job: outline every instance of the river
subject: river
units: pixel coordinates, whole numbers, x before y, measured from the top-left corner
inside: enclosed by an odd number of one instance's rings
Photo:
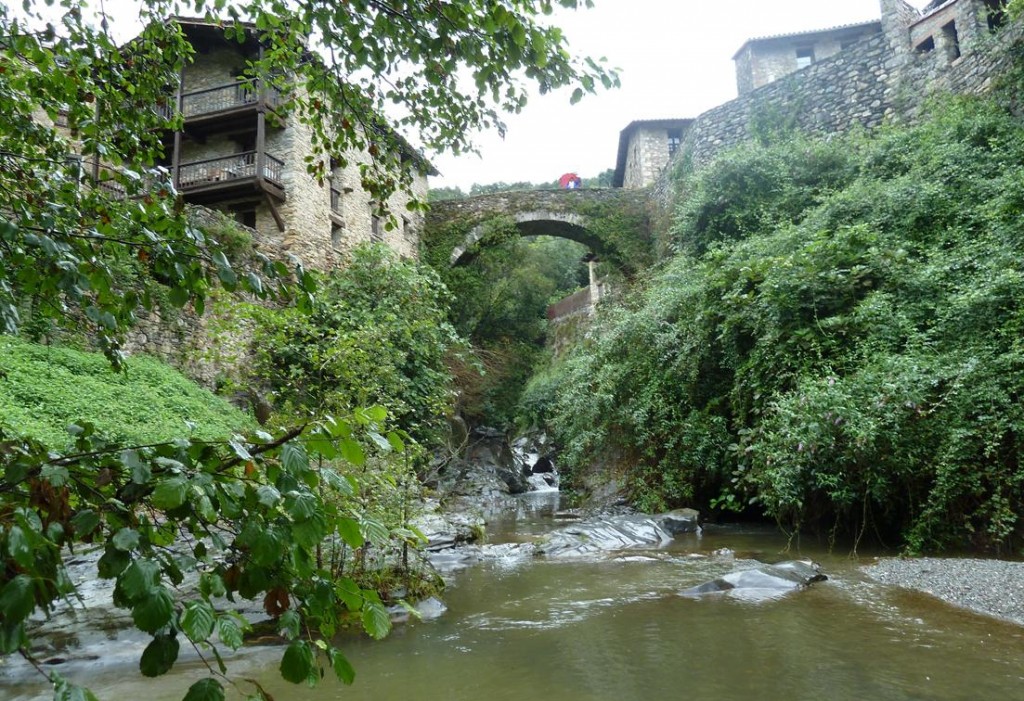
[[[679,536],[668,548],[592,559],[546,560],[542,558],[499,559],[452,572],[445,598],[450,610],[439,619],[400,626],[383,642],[355,641],[345,649],[357,672],[356,684],[346,688],[329,677],[314,690],[278,679],[279,648],[252,648],[229,664],[237,677],[256,677],[278,701],[442,701],[654,701],[684,697],[709,701],[788,700],[927,701],[1024,700],[1024,628],[952,608],[930,597],[874,584],[858,571],[858,561],[803,543],[800,555],[818,560],[830,580],[775,600],[751,603],[725,598],[687,599],[677,592],[730,570],[731,557],[717,552],[729,548],[738,557],[775,561],[795,556],[778,532],[761,527],[718,527],[700,535]],[[142,680],[136,673],[110,670],[86,681],[102,700],[178,701],[203,670],[187,662],[160,680]],[[527,496],[521,509],[490,521],[490,541],[497,543],[521,540],[554,528],[552,497]],[[0,699],[50,698],[23,686],[6,698],[0,685]]]

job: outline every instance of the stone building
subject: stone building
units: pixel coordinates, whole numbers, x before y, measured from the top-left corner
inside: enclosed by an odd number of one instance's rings
[[[612,186],[633,189],[646,187],[657,179],[680,146],[692,119],[667,119],[665,120],[640,120],[632,122],[620,134],[616,166]]]
[[[241,81],[248,59],[259,57],[261,46],[253,33],[242,43],[227,40],[221,26],[201,20],[177,19],[196,52],[193,62],[184,68],[181,81],[167,110],[178,110],[184,117],[183,130],[166,134],[166,164],[171,170],[178,189],[186,202],[223,211],[257,232],[257,240],[276,252],[295,254],[310,268],[325,270],[341,263],[344,253],[363,241],[383,241],[402,256],[417,257],[422,215],[405,209],[410,194],[398,191],[387,203],[398,225],[389,231],[369,194],[360,186],[359,163],[370,161],[368,153],[347,154],[347,165],[332,168],[329,182],[322,183],[307,171],[307,157],[324,158],[313,152],[311,129],[299,119],[278,113],[281,95],[269,85],[247,85]],[[431,165],[399,138],[405,149],[400,162],[414,172],[413,196],[425,200]]]
[[[740,96],[823,59],[850,48],[864,39],[882,33],[881,21],[844,25],[826,29],[750,39],[733,56],[736,66],[737,91]]]
[[[810,134],[835,134],[858,128],[874,128],[887,121],[913,121],[934,95],[986,92],[997,77],[1012,70],[1024,47],[1024,22],[1009,23],[1001,0],[935,0],[920,11],[903,0],[879,0],[881,17],[879,21],[747,41],[735,57],[740,96],[689,120],[635,121],[622,132],[619,143],[615,186],[640,188],[652,185],[654,200],[663,204],[670,200],[672,188],[666,164],[683,156],[694,167],[704,164],[724,150],[753,139],[759,126],[769,125]],[[681,142],[666,139],[668,128],[680,128]],[[799,46],[813,52],[797,56]]]

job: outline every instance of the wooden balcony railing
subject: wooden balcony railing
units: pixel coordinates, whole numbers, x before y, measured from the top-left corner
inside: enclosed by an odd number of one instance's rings
[[[261,177],[281,186],[284,162],[268,154],[260,154],[254,150],[223,157],[182,163],[178,167],[178,188],[184,190],[220,182],[227,182],[240,179]]]
[[[257,104],[261,97],[260,83],[250,85],[239,81],[210,88],[183,93],[181,97],[181,109],[183,116],[187,119]],[[281,100],[280,92],[274,86],[265,85],[261,93],[266,105],[272,108],[278,107]],[[173,97],[165,104],[156,106],[157,113],[168,119],[174,115],[176,108]]]

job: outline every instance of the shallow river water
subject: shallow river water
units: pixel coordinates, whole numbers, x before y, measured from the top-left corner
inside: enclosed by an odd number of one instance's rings
[[[724,598],[686,599],[677,592],[731,570],[730,558],[710,554],[722,548],[769,562],[796,557],[796,552],[783,553],[786,539],[767,529],[719,528],[699,536],[680,536],[669,548],[587,560],[522,559],[487,562],[453,573],[445,598],[450,610],[437,620],[400,626],[385,642],[353,642],[346,650],[358,673],[355,685],[346,688],[329,678],[314,690],[282,682],[276,672],[281,650],[270,648],[251,650],[229,664],[237,677],[257,677],[278,701],[393,701],[655,701],[663,699],[742,700],[974,701],[1024,699],[1024,628],[957,610],[931,598],[875,584],[858,572],[858,562],[805,544],[798,555],[817,559],[831,579],[780,599],[755,604]],[[193,664],[178,664],[172,674],[158,680],[141,680],[134,669],[83,678],[102,700],[177,701],[201,673]],[[490,524],[492,542],[520,540],[552,528],[552,502],[537,501]],[[48,698],[22,686],[5,698]]]

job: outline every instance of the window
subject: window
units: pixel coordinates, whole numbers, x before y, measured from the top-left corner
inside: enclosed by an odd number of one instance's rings
[[[915,48],[917,52],[922,53],[927,53],[935,50],[935,46],[934,37],[929,37],[921,42]]]
[[[796,56],[797,68],[798,70],[806,67],[812,64],[815,60],[815,56],[813,47],[806,47],[796,49]]]
[[[985,4],[987,9],[987,25],[990,33],[996,33],[1007,21],[1007,16],[1004,8],[1005,4],[1005,0],[985,0]]]
[[[252,229],[256,229],[256,212],[254,207],[237,207],[232,210],[232,217],[237,223]]]
[[[371,215],[371,241],[376,242],[382,242],[384,239],[381,218],[376,215]]]
[[[682,129],[669,129],[667,133],[668,143],[668,151],[670,159],[675,154],[681,144],[682,138]]]
[[[955,22],[952,21],[942,28],[942,32],[945,39],[947,55],[951,62],[955,60],[961,56],[958,34]]]
[[[333,223],[331,229],[331,241],[332,247],[336,250],[340,250],[342,245],[344,226],[337,223]]]

